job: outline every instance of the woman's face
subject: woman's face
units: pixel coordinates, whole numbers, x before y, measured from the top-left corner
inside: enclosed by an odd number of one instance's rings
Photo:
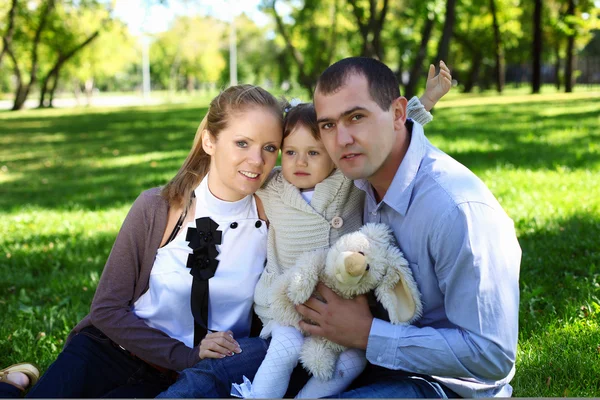
[[[237,201],[256,192],[274,167],[278,157],[278,153],[282,139],[282,130],[281,119],[276,117],[271,110],[258,106],[230,115],[227,128],[219,132],[217,140],[206,131],[203,136],[203,145],[205,152],[211,156],[211,160],[208,184],[211,193],[219,199],[227,201]]]

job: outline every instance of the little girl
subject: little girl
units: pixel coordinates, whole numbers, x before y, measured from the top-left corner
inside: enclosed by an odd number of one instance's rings
[[[264,324],[261,337],[272,337],[265,359],[261,365],[250,388],[242,386],[254,398],[281,398],[286,392],[292,371],[297,364],[299,354],[304,338],[296,328],[277,324],[272,318],[269,305],[274,280],[295,264],[297,258],[304,252],[330,247],[340,236],[358,230],[362,225],[362,211],[364,199],[364,192],[355,187],[353,182],[336,169],[320,138],[314,106],[309,103],[302,103],[290,108],[285,118],[281,162],[281,168],[274,171],[267,182],[257,194],[262,200],[269,223],[267,258],[266,267],[255,289],[255,311]],[[333,378],[325,382],[312,377],[296,397],[315,398],[336,394],[344,390],[362,371],[366,365],[366,358],[363,350],[348,349],[340,355]],[[441,78],[430,73],[423,101],[432,107],[450,88],[441,84]],[[423,125],[431,121],[432,117],[416,96],[408,102],[407,111],[408,117]],[[441,63],[444,78],[448,79],[449,72],[445,64]]]

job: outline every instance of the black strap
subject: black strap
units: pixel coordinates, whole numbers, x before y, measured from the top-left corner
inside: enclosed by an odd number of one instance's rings
[[[218,224],[209,217],[205,217],[196,219],[196,228],[189,227],[186,238],[189,242],[188,246],[193,249],[193,253],[188,256],[187,267],[190,268],[190,273],[193,277],[191,295],[191,309],[194,320],[194,347],[207,335],[209,295],[209,284],[208,280],[214,276],[219,262],[216,258],[219,253],[215,245],[221,244],[222,236],[222,232],[218,230]]]
[[[187,215],[187,213],[192,203],[194,197],[195,199],[195,192],[192,192],[192,195],[189,202],[188,207],[185,208],[177,222],[176,225],[170,235],[163,247],[165,246],[173,240],[177,235],[180,230],[183,223]]]

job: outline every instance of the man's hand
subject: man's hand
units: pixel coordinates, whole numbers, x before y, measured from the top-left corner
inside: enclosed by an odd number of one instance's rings
[[[420,99],[421,102],[427,111],[430,111],[437,102],[447,93],[448,93],[452,85],[452,77],[449,69],[443,61],[440,61],[440,71],[438,75],[435,75],[435,67],[432,63],[429,69],[426,86],[426,91]]]
[[[352,348],[366,349],[373,318],[365,294],[349,300],[341,298],[329,288],[319,282],[317,290],[323,298],[325,302],[312,297],[305,303],[296,306],[296,310],[304,317],[314,322],[314,325],[301,321],[300,328],[312,335],[321,336],[341,345]]]
[[[237,353],[241,353],[241,349],[238,343],[234,340],[232,331],[225,332],[216,332],[208,333],[200,343],[199,355],[200,359],[209,358],[222,358],[226,356],[231,356]]]

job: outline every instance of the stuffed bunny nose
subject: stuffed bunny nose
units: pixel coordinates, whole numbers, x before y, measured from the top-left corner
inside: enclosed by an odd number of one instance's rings
[[[353,252],[345,257],[344,262],[345,268],[349,276],[356,277],[362,276],[365,272],[367,267],[366,257],[362,254]]]

